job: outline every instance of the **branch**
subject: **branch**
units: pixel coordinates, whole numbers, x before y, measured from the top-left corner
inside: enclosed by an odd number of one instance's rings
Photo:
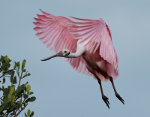
[[[19,87],[22,79],[23,72],[21,72],[21,76],[20,77],[18,73],[19,81],[17,89]]]
[[[1,76],[0,77],[1,78],[5,76],[3,75]]]
[[[21,77],[19,77],[19,82],[17,88],[17,90],[20,85],[21,83]]]
[[[25,109],[28,104],[28,103],[22,108],[21,109],[15,116],[16,117]],[[23,104],[23,103],[22,102],[22,104]]]

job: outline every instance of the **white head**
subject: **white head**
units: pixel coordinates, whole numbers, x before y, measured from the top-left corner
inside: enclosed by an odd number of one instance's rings
[[[70,51],[66,49],[64,49],[62,50],[56,54],[54,55],[41,60],[41,61],[45,61],[55,57],[67,57],[70,53]]]
[[[66,49],[62,49],[64,50],[60,51],[62,55],[62,57],[65,57],[69,55],[70,53],[70,51]]]

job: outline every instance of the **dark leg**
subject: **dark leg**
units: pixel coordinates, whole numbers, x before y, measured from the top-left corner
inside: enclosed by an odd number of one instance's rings
[[[98,79],[98,82],[100,86],[101,93],[103,101],[105,102],[107,107],[110,108],[109,105],[110,104],[108,98],[104,95],[102,86],[101,81],[102,80]]]
[[[101,81],[94,72],[93,69],[91,69],[88,65],[87,68],[89,71],[90,72],[91,72],[98,81],[100,88],[101,93],[103,101],[105,102],[107,107],[110,108],[109,105],[110,104],[107,97],[104,95],[102,86]]]
[[[124,105],[125,102],[121,96],[117,93],[113,80],[112,76],[111,78],[110,76],[110,80],[112,84],[112,86],[114,90],[116,96]]]

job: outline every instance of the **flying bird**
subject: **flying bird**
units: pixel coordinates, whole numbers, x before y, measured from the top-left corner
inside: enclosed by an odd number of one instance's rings
[[[78,71],[89,75],[95,78],[98,82],[100,87],[100,91],[102,96],[103,101],[105,102],[107,107],[110,108],[110,104],[108,99],[104,94],[101,81],[110,81],[114,90],[116,96],[124,105],[124,101],[123,99],[118,93],[116,89],[114,84],[113,79],[117,77],[119,73],[118,72],[118,57],[112,42],[112,38],[110,30],[108,26],[102,18],[98,19],[99,20],[88,19],[84,19],[73,17],[71,17],[71,19],[61,16],[55,16],[51,14],[45,12],[41,10],[42,14],[42,15],[37,14],[37,18],[34,18],[36,22],[34,22],[35,26],[34,30],[37,32],[36,34],[43,43],[50,49],[56,51],[56,54],[41,60],[44,61],[51,59],[55,57],[63,57],[74,69]]]

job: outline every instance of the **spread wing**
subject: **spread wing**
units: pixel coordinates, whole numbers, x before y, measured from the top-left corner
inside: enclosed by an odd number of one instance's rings
[[[73,34],[77,34],[75,33],[79,34],[75,36],[76,39],[80,39],[80,43],[85,43],[86,41],[86,44],[84,44],[88,51],[95,53],[99,48],[99,55],[110,64],[108,69],[111,69],[107,72],[112,72],[110,71],[114,72],[109,74],[115,74],[112,76],[118,76],[118,58],[115,50],[113,46],[111,34],[108,26],[104,21],[103,19],[95,20],[87,19],[83,19],[72,17],[74,19],[78,21],[79,22],[72,22],[72,25],[70,29]]]
[[[43,43],[47,45],[48,48],[53,50],[57,52],[58,52],[63,49],[67,49],[71,51],[71,52],[75,52],[76,48],[77,40],[75,40],[73,39],[73,35],[69,33],[68,28],[68,23],[70,19],[64,17],[58,16],[58,17],[47,13],[43,11],[40,11],[44,14],[42,15],[36,15],[39,17],[34,19],[38,22],[35,22],[33,23],[37,26],[33,29],[38,32],[36,34]]]
[[[41,10],[41,13],[42,11],[43,15],[37,15],[38,18],[35,18],[36,22],[34,22],[35,26],[37,26],[33,29],[38,32],[36,34],[43,43],[47,45],[48,48],[53,50],[57,52],[61,51],[63,49],[67,49],[71,51],[69,52],[76,52],[77,42],[79,40],[74,39],[74,36],[77,34],[71,34],[69,30],[71,20],[65,17],[59,16],[55,16],[45,12]],[[65,60],[66,60],[70,63],[73,68],[80,72],[82,72],[90,75],[90,74],[86,68],[85,62],[82,57],[78,57],[80,58],[65,58]]]

